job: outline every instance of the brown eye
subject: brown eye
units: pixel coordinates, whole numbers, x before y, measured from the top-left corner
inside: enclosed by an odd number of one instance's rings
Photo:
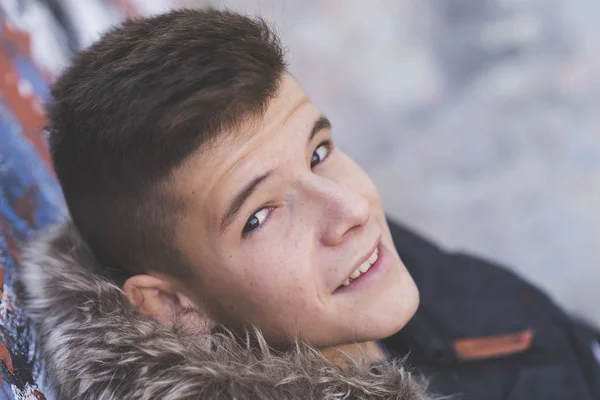
[[[313,153],[311,160],[311,168],[312,168],[326,159],[330,153],[331,149],[331,145],[330,142],[325,142],[318,146]]]
[[[267,217],[269,213],[269,208],[263,208],[249,218],[244,227],[242,233],[244,235],[260,227],[261,225]]]

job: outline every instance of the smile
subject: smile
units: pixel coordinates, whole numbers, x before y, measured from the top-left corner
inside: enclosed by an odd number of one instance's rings
[[[363,274],[367,272],[372,266],[372,265],[376,263],[379,256],[378,249],[377,247],[368,259],[364,262],[355,270],[352,273],[346,281],[341,286],[347,286],[353,281],[358,278]]]

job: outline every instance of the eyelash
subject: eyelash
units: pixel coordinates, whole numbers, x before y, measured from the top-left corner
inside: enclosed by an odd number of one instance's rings
[[[325,140],[318,145],[313,152],[313,156],[317,150],[323,146],[327,149],[328,153],[327,154],[318,164],[312,165],[312,155],[311,158],[311,169],[315,167],[317,165],[325,161],[330,155],[333,149],[333,144],[331,140]]]
[[[264,227],[265,223],[269,218],[275,207],[263,207],[252,214],[250,218],[246,222],[242,231],[242,237],[245,238],[250,234],[254,234],[261,230]],[[333,144],[331,140],[327,140],[322,142],[316,147],[311,156],[311,169],[325,161],[330,155],[333,149]],[[255,228],[249,231],[246,231],[246,227],[251,220],[256,217],[257,214],[264,210],[268,210],[268,213],[263,221]],[[323,146],[327,149],[327,153],[325,157],[316,164],[312,166],[312,158],[318,149],[322,147]]]
[[[244,238],[251,234],[254,234],[261,230],[264,226],[266,221],[267,221],[274,209],[274,207],[263,207],[252,214],[252,215],[247,221],[242,231],[242,237]],[[269,211],[268,212],[263,221],[255,228],[249,231],[244,230],[248,224],[256,215],[265,210]]]

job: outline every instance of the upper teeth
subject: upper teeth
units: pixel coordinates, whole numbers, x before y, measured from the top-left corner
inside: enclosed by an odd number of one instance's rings
[[[375,250],[369,258],[368,260],[367,260],[358,267],[343,284],[345,286],[349,285],[351,280],[358,278],[360,275],[368,271],[373,264],[377,261],[378,257],[378,249],[376,248]]]

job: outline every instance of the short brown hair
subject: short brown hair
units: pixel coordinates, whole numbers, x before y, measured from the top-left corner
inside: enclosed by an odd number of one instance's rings
[[[264,114],[269,100],[274,96],[285,69],[283,50],[277,37],[263,20],[217,9],[195,10],[184,9],[149,18],[128,21],[103,36],[99,41],[75,57],[72,64],[58,79],[52,90],[53,99],[48,105],[50,148],[55,169],[74,223],[101,263],[128,275],[149,271],[162,272],[181,277],[190,274],[173,243],[175,229],[185,203],[167,190],[169,174],[203,144],[226,129],[234,128],[246,117]]]

